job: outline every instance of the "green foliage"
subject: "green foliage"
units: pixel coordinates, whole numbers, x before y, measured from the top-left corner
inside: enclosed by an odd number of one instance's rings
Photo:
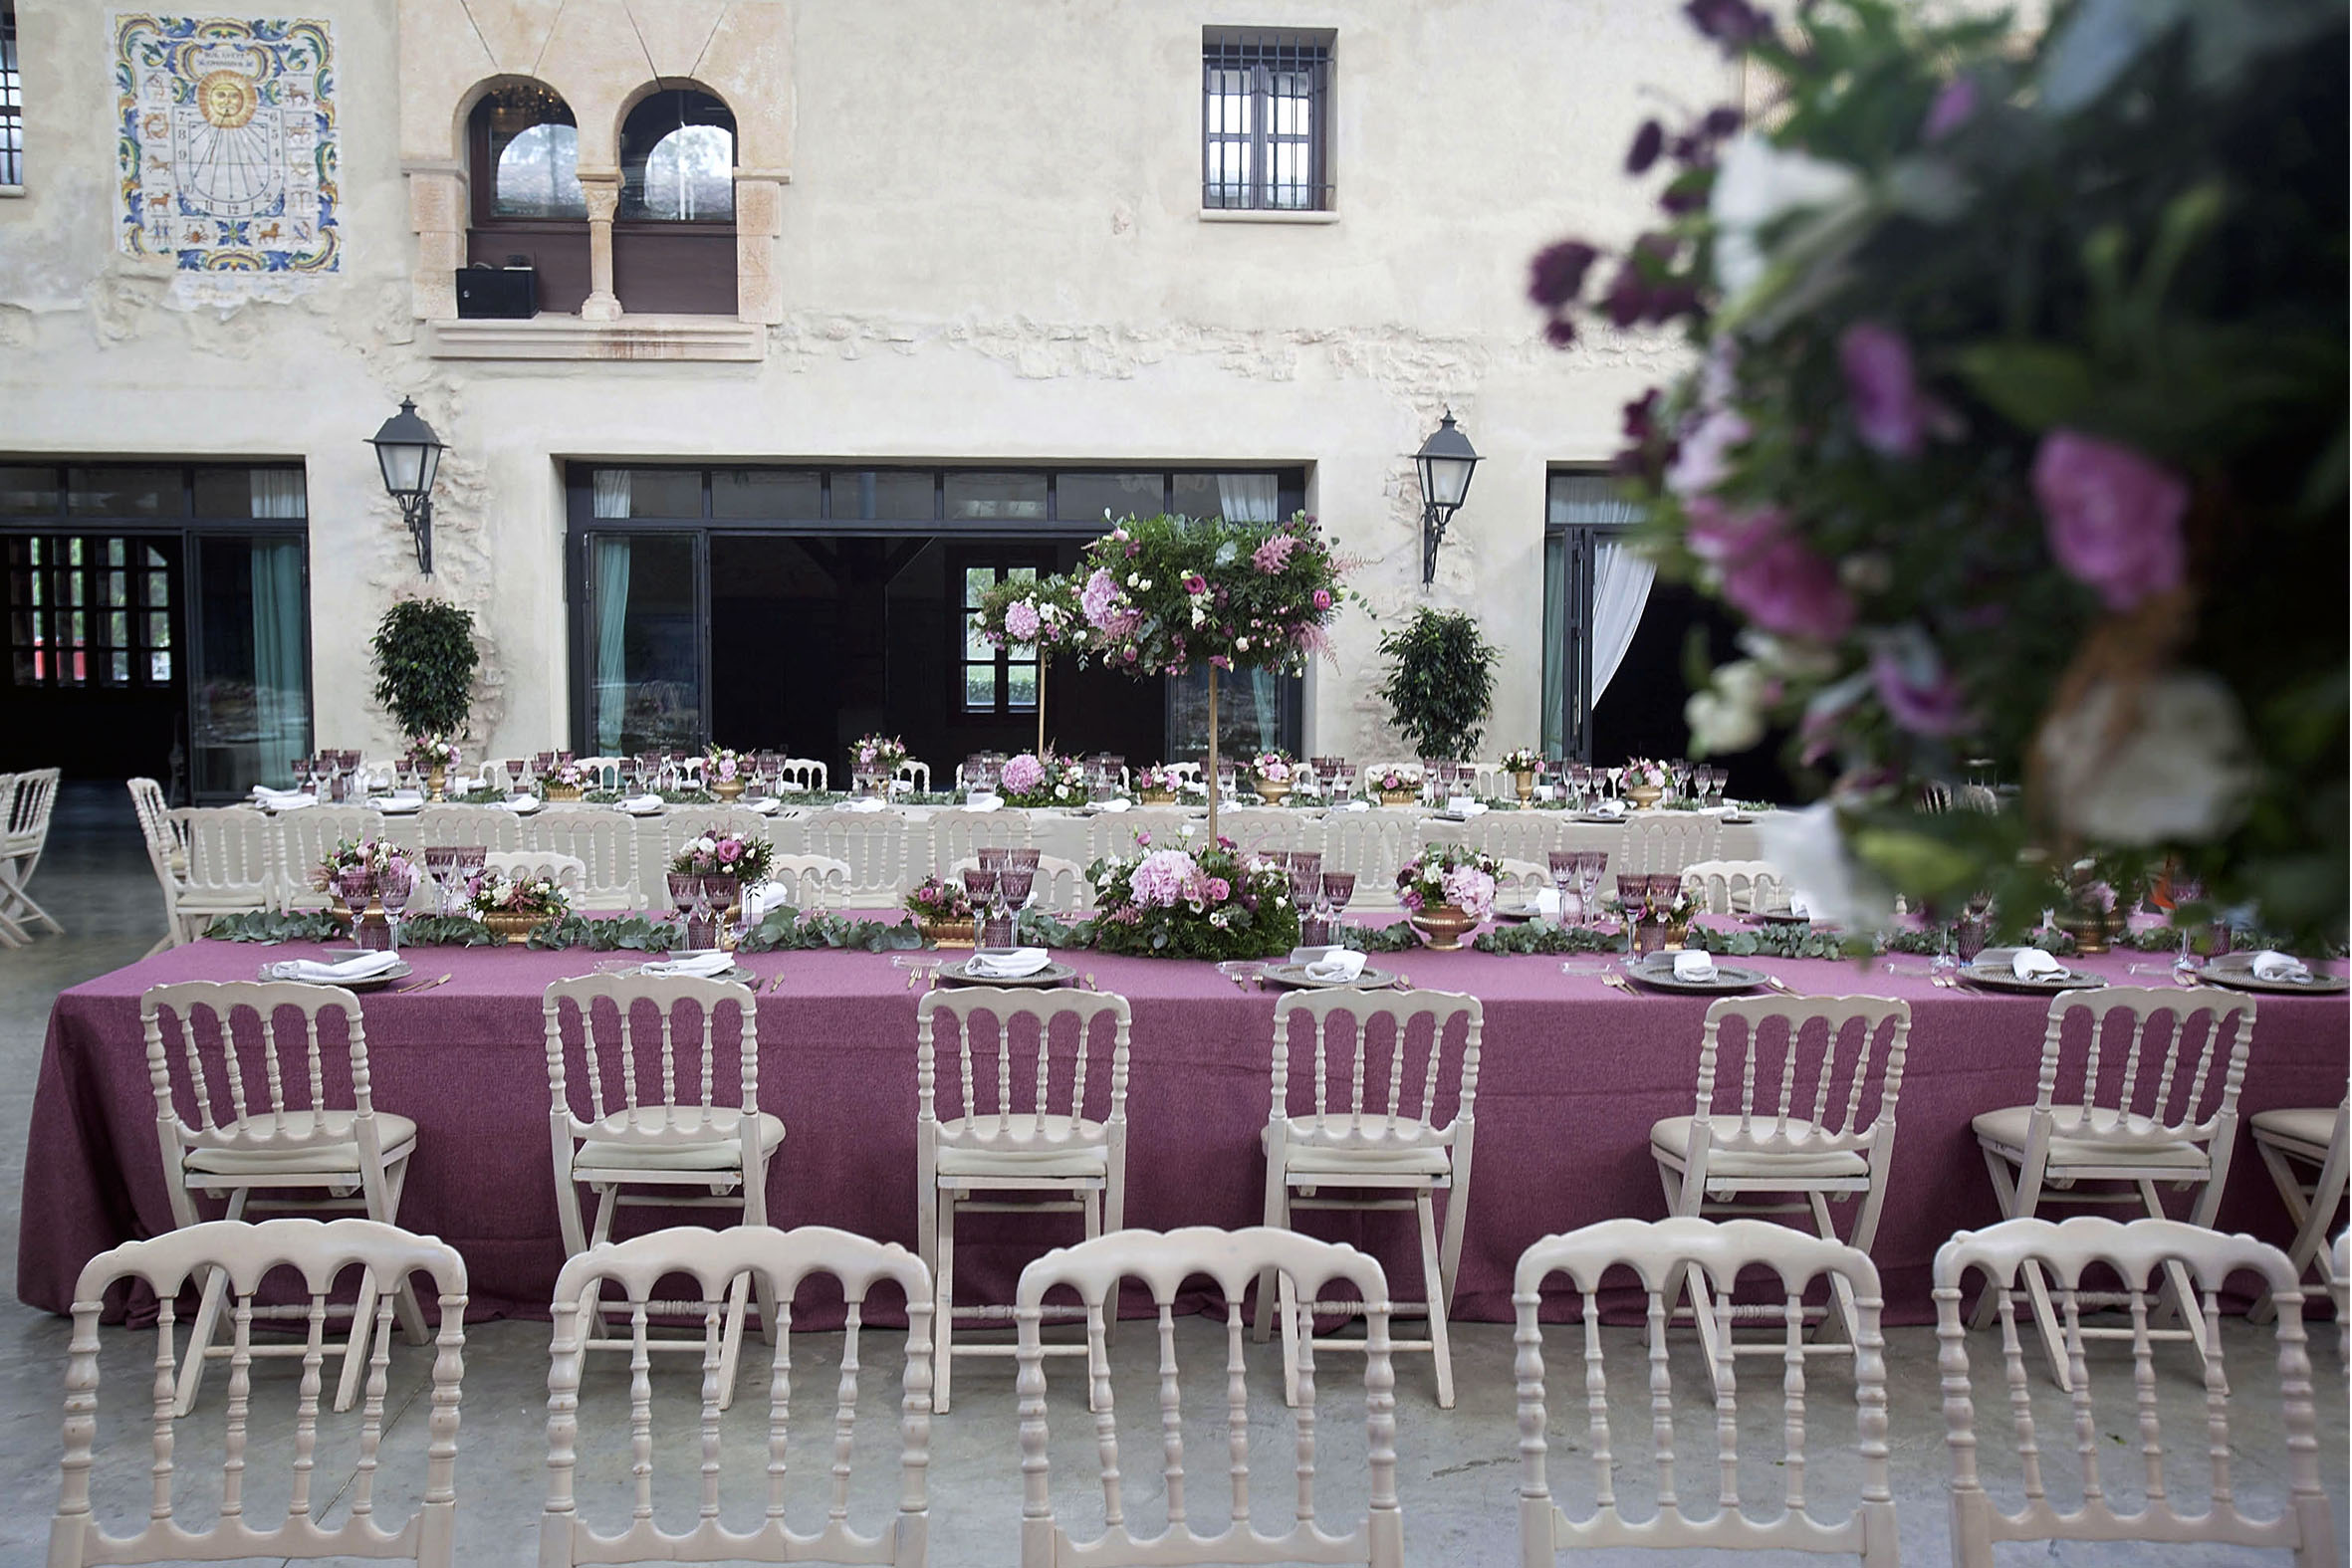
[[[407,736],[458,735],[463,729],[471,706],[470,682],[478,661],[472,612],[440,600],[418,599],[397,601],[383,614],[372,639],[377,677],[373,695]]]
[[[857,920],[824,913],[806,914],[789,905],[769,909],[757,925],[743,935],[736,950],[742,954],[829,949],[880,952],[919,950],[924,945],[918,928],[911,922]]]
[[[438,946],[473,947],[503,945],[505,939],[479,921],[469,917],[429,915],[404,919],[396,929],[397,945],[403,948]]]
[[[1498,651],[1483,635],[1475,618],[1467,613],[1423,607],[1406,625],[1383,633],[1378,647],[1392,666],[1378,694],[1389,704],[1393,724],[1411,740],[1420,756],[1444,759],[1469,759],[1477,749],[1490,710]]]
[[[245,943],[320,942],[332,940],[342,934],[343,927],[323,913],[281,914],[269,910],[214,917],[202,934],[205,939]]]
[[[1418,931],[1407,921],[1400,920],[1385,927],[1346,926],[1341,933],[1341,944],[1355,951],[1371,954],[1417,951],[1424,945]]]
[[[1784,924],[1723,931],[1694,924],[1685,935],[1685,946],[1731,957],[1765,957],[1827,959],[1868,956],[1872,946],[1868,939],[1853,938],[1799,924]]]
[[[1233,669],[1300,670],[1311,653],[1328,648],[1325,629],[1349,596],[1339,560],[1312,519],[1301,513],[1281,524],[1164,516],[1126,519],[1089,545],[1072,578],[1074,600],[1087,624],[1080,653],[1127,674],[1178,673],[1216,660]]]
[[[581,949],[597,952],[623,951],[661,953],[683,945],[683,928],[674,923],[650,921],[640,916],[590,920],[576,913],[537,926],[529,934],[526,945],[533,950],[546,951]]]
[[[1561,955],[1619,952],[1626,944],[1622,934],[1604,933],[1591,927],[1564,927],[1538,918],[1523,923],[1499,926],[1481,933],[1471,943],[1477,951],[1495,954]]]

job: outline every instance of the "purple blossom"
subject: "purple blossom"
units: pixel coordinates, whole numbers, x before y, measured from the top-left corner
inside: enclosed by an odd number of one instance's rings
[[[1657,119],[1649,118],[1641,125],[1627,153],[1625,168],[1629,175],[1642,175],[1653,165],[1661,152],[1664,141],[1663,127]]]
[[[1949,736],[1967,729],[1972,721],[1961,689],[1948,671],[1937,669],[1927,684],[1921,685],[1898,652],[1889,646],[1873,651],[1869,668],[1876,691],[1889,714],[1904,730],[1924,736]]]
[[[1183,587],[1187,594],[1196,596],[1206,594],[1208,587],[1205,577],[1198,573],[1188,573],[1183,579]]]
[[[1274,574],[1281,571],[1301,542],[1294,535],[1277,534],[1265,541],[1253,554],[1253,563],[1261,573]]]
[[[1748,420],[1734,410],[1720,408],[1705,414],[1684,436],[1678,453],[1666,476],[1666,486],[1674,495],[1687,499],[1713,490],[1729,474],[1731,450],[1747,441],[1753,432]]]
[[[1135,904],[1147,907],[1171,908],[1196,896],[1201,874],[1197,863],[1191,855],[1181,850],[1170,849],[1150,852],[1137,864],[1128,879],[1130,895]]]
[[[1686,546],[1701,560],[1720,564],[1739,559],[1777,536],[1784,523],[1784,513],[1769,507],[1745,509],[1732,506],[1703,495],[1687,504]]]
[[[1856,610],[1832,563],[1786,534],[1773,531],[1764,539],[1753,541],[1725,570],[1723,594],[1750,622],[1770,633],[1828,641],[1843,636],[1853,623]]]
[[[2058,429],[2045,436],[2035,457],[2030,479],[2045,520],[2045,535],[2054,558],[2066,572],[2099,591],[2109,610],[2127,611],[2150,595],[2179,588],[2186,571],[2186,543],[2181,524],[2190,498],[2184,480],[2133,449],[2075,431]]]
[[[1693,25],[1700,33],[1721,45],[1729,54],[1772,33],[1770,17],[1743,0],[1687,0],[1684,10]]]
[[[1000,777],[1004,787],[1015,794],[1026,794],[1038,788],[1045,779],[1045,769],[1040,759],[1030,754],[1021,754],[1006,761],[1002,767]]]
[[[1098,628],[1106,626],[1120,597],[1118,586],[1107,570],[1098,567],[1091,574],[1082,588],[1080,596],[1080,608],[1090,624]]]
[[[1923,140],[1932,143],[1941,140],[1972,118],[1978,106],[1978,89],[1974,80],[1965,76],[1954,78],[1940,90],[1930,109],[1922,130]]]
[[[1313,606],[1319,611],[1327,610],[1331,607],[1333,600],[1329,590],[1317,587],[1313,592],[1312,597]]]
[[[1033,604],[1023,599],[1007,606],[1004,619],[1006,632],[1017,642],[1025,644],[1035,641],[1043,624],[1039,612]]]
[[[1932,409],[1918,389],[1910,347],[1901,335],[1880,322],[1859,322],[1848,328],[1839,339],[1838,353],[1858,433],[1865,446],[1882,455],[1908,458],[1920,452]]]
[[[1556,243],[1537,253],[1530,265],[1529,297],[1536,304],[1554,308],[1572,302],[1580,292],[1586,275],[1598,254],[1594,247],[1581,241],[1570,240]]]

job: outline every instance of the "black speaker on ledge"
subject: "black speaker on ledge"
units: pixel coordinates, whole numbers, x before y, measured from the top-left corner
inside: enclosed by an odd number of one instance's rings
[[[521,266],[511,264],[497,269],[481,263],[455,272],[457,308],[459,319],[530,319],[537,314],[536,272],[527,262]]]

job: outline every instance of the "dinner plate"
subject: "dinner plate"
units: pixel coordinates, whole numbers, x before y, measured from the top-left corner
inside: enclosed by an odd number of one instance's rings
[[[1812,921],[1809,915],[1799,914],[1787,909],[1770,910],[1750,912],[1746,918],[1764,924],[1789,925],[1810,925]]]
[[[1619,814],[1610,814],[1586,811],[1577,813],[1570,819],[1580,823],[1623,826],[1631,813]]]
[[[935,976],[939,983],[951,986],[1047,989],[1058,987],[1075,978],[1077,972],[1069,966],[1051,962],[1043,969],[1031,975],[1016,977],[992,976],[972,973],[967,969],[972,960],[967,959],[940,966]]]
[[[1973,963],[1958,970],[1959,979],[1986,989],[2013,993],[2042,995],[2073,989],[2097,989],[2107,984],[2100,977],[2080,972],[2064,970],[2026,980],[2020,979],[2004,964],[1995,968]]]
[[[2252,955],[2230,954],[2211,959],[2203,969],[2199,978],[2214,985],[2229,989],[2266,994],[2301,995],[2325,995],[2345,992],[2348,983],[2345,977],[2314,974],[2304,981],[2260,979],[2251,973]]]
[[[374,975],[356,979],[295,983],[329,985],[355,993],[374,991],[414,975],[413,967],[404,960],[397,960],[392,966]],[[323,955],[321,961],[331,963],[344,962],[364,955],[363,950],[333,950]],[[265,982],[282,978],[271,974],[274,965],[263,965],[258,978]]]
[[[1319,979],[1306,974],[1307,966],[1299,964],[1281,964],[1268,966],[1259,976],[1264,984],[1294,990],[1354,989],[1375,990],[1393,987],[1398,979],[1395,974],[1367,965],[1354,981]]]
[[[1543,917],[1539,907],[1534,901],[1527,899],[1499,899],[1492,905],[1491,917],[1501,922],[1522,923]]]
[[[1623,971],[1632,982],[1657,990],[1694,995],[1734,995],[1759,989],[1767,983],[1763,972],[1736,966],[1717,964],[1715,979],[1707,981],[1682,980],[1674,976],[1670,959],[1664,965],[1626,963]]]

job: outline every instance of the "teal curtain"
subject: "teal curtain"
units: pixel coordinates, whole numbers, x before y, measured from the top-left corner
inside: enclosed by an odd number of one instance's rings
[[[591,561],[595,639],[591,726],[598,755],[616,756],[622,747],[622,726],[628,691],[625,652],[626,618],[631,576],[631,540],[626,536],[598,535],[593,538]]]
[[[303,606],[304,542],[300,539],[255,539],[250,549],[254,627],[254,673],[258,763],[261,781],[278,784],[291,777],[293,760],[311,751],[307,690],[307,631]]]
[[[1562,534],[1549,534],[1544,542],[1541,745],[1546,757],[1560,758],[1565,745],[1565,716],[1568,702],[1566,645],[1567,629],[1567,541]]]

